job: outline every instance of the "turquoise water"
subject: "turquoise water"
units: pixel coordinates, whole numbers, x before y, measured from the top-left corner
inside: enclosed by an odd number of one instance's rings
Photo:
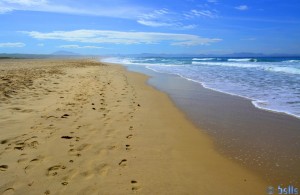
[[[104,59],[104,61],[124,64],[125,65],[134,65],[143,66],[157,72],[178,75],[186,79],[202,84],[204,87],[225,93],[240,96],[252,100],[253,105],[261,109],[285,113],[300,118],[300,58],[240,58],[227,58],[223,57],[205,58],[182,58],[178,57],[170,58],[124,58],[110,58]]]

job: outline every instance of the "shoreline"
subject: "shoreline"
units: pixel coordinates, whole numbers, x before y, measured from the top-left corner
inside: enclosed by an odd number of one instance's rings
[[[187,80],[199,83],[205,88],[219,92],[244,98],[251,100],[254,106],[260,109],[266,110],[272,112],[279,113],[283,113],[294,117],[300,119],[300,115],[297,111],[297,100],[293,101],[293,97],[291,95],[293,89],[297,89],[290,85],[290,92],[282,92],[288,88],[282,86],[282,91],[278,95],[278,100],[274,90],[270,90],[271,96],[263,95],[264,90],[268,95],[267,91],[273,88],[278,90],[279,92],[281,88],[274,86],[270,86],[265,89],[263,82],[259,83],[254,82],[256,87],[250,87],[248,82],[244,80],[245,84],[245,87],[241,87],[241,90],[237,90],[222,86],[222,82],[217,85],[212,84],[215,82],[210,81],[209,77],[206,71],[212,71],[209,67],[209,69],[204,68],[203,76],[199,73],[199,79],[195,74],[193,77],[192,72],[188,73],[189,69],[196,68],[194,73],[198,71],[197,66],[190,66],[198,59],[192,58],[186,58],[181,59],[176,57],[168,59],[152,58],[117,58],[111,57],[113,58],[104,58],[103,61],[107,62],[124,64],[126,66],[131,66],[140,65],[144,66],[149,69],[158,73],[165,73],[170,74],[177,75]],[[282,66],[286,66],[286,64],[281,64],[289,61],[276,61],[268,59],[270,60],[262,60],[261,62],[275,62],[274,67],[267,64],[257,64],[259,68],[258,71],[270,71],[272,68],[279,68]],[[215,65],[221,68],[235,66],[240,68],[244,67],[243,65],[233,64],[227,66],[225,62],[229,62],[228,61],[227,57],[222,57],[225,58],[221,60],[222,64],[218,64],[217,61],[207,61],[203,57],[204,62],[198,62],[206,67],[205,63],[216,63]],[[188,65],[188,69],[185,73],[183,69],[177,69],[177,65],[182,63]],[[284,76],[285,79],[288,79],[288,75],[296,80],[294,73],[288,71]],[[165,66],[172,66],[176,64],[175,70],[168,69],[167,67],[163,68]],[[282,94],[287,94],[291,101],[285,101],[286,97],[284,98]],[[154,65],[163,65],[157,69]],[[280,73],[282,71],[271,71],[274,74],[278,72]],[[270,72],[265,76],[270,78]],[[215,78],[216,82],[220,82],[218,78]],[[256,65],[252,63],[247,65],[253,65],[256,67]],[[259,89],[258,85],[261,85],[262,89]],[[251,88],[253,89],[246,92],[244,92]],[[255,74],[252,72],[247,72],[250,74]],[[263,74],[263,72],[258,72],[258,74]],[[204,78],[199,80],[200,76]],[[298,93],[294,94],[296,99],[297,94]],[[175,61],[171,63],[172,59]],[[240,83],[238,80],[236,84]],[[248,71],[247,69],[242,71]],[[227,77],[231,77],[228,74]],[[272,82],[266,82],[269,83],[274,83]],[[181,74],[180,71],[183,71]],[[219,76],[222,77],[222,74]],[[207,81],[208,83],[204,82]],[[235,85],[234,83],[231,84]],[[292,105],[296,104],[295,106]]]
[[[151,77],[148,83],[157,89],[166,93],[174,103],[198,128],[203,130],[214,142],[217,151],[229,159],[243,166],[260,174],[271,184],[275,186],[280,184],[289,185],[299,185],[299,180],[300,170],[298,166],[300,162],[299,141],[300,133],[298,129],[300,122],[299,118],[283,113],[279,113],[261,109],[255,107],[249,99],[242,97],[224,93],[203,87],[201,84],[188,80],[176,75],[160,73],[140,66],[129,66],[127,68],[131,71],[142,73]]]
[[[274,110],[262,107],[258,105],[260,103],[264,101],[258,100],[257,100],[244,96],[228,92],[212,88],[205,86],[205,84],[195,80],[187,78],[178,74],[170,74],[171,75],[178,76],[184,79],[201,85],[203,88],[217,92],[232,96],[234,96],[245,99],[251,101],[251,102],[255,108],[270,112],[279,114],[283,114],[289,116],[289,117],[293,117],[300,120],[300,116],[298,116],[289,112],[285,111],[282,111]],[[145,68],[148,69],[157,73],[162,74],[167,74],[169,73],[163,73],[155,70],[148,67]],[[131,66],[129,65],[123,65],[126,66]]]
[[[258,175],[225,158],[215,150],[212,140],[206,135],[198,130],[173,103],[165,93],[161,92],[146,84],[149,77],[144,75],[127,71],[121,65],[108,65],[103,63],[85,60],[12,60],[0,62],[2,91],[0,106],[3,114],[0,119],[1,131],[1,143],[0,148],[1,168],[0,191],[4,194],[18,193],[35,194],[69,194],[73,193],[136,194],[185,194],[264,194],[268,184]]]

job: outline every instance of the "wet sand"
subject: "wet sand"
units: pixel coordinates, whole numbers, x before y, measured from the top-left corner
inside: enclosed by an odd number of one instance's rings
[[[268,183],[255,173],[246,169],[216,152],[213,143],[205,133],[194,126],[174,105],[167,95],[145,84],[148,77],[137,73],[127,72],[122,66],[110,65],[88,60],[0,60],[0,86],[1,92],[0,143],[0,194],[7,194],[250,194],[264,194]]]
[[[167,93],[178,107],[185,112],[188,118],[192,120],[194,124],[207,133],[210,137],[214,139],[214,143],[218,151],[241,165],[257,172],[271,185],[276,186],[280,184],[299,186],[300,176],[300,119],[284,114],[276,113],[263,110],[254,107],[251,102],[247,99],[218,92],[204,88],[199,84],[182,78],[178,76],[158,73],[139,66],[130,66],[129,70],[140,72],[151,76],[149,83],[158,89]]]

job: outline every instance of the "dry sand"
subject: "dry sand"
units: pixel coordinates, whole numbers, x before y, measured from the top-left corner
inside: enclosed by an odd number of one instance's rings
[[[173,104],[166,95],[145,84],[148,77],[139,74],[128,72],[122,67],[117,65],[108,65],[88,60],[0,60],[0,67],[0,134],[0,194],[153,194],[264,194],[267,184],[260,177],[218,154],[214,149],[213,142],[200,130],[194,127]]]

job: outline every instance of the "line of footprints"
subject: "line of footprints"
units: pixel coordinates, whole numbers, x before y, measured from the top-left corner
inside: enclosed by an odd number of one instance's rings
[[[131,186],[132,184],[131,190],[135,192],[141,189],[141,187],[139,186],[137,181],[135,180],[131,180]],[[126,167],[127,165],[127,161],[128,163],[127,159],[123,159],[117,164],[122,167]],[[131,149],[131,146],[128,144],[125,145],[125,150],[128,151],[132,150]],[[126,139],[131,139],[133,136],[133,134],[130,134],[126,136]],[[133,126],[130,126],[129,129],[131,131],[133,130]]]

